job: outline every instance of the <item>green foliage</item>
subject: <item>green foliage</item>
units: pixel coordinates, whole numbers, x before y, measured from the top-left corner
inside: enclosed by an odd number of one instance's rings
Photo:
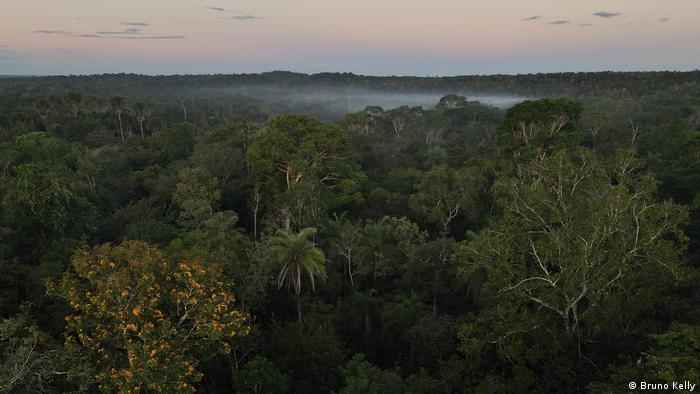
[[[485,191],[486,181],[479,168],[471,167],[455,170],[444,165],[434,167],[422,175],[419,183],[415,186],[416,192],[409,200],[409,205],[429,222],[439,224],[442,231],[447,232],[452,221],[461,216],[476,218],[481,216],[484,209],[481,203],[485,200],[483,196]]]
[[[81,77],[0,78],[0,335],[0,392],[98,392],[171,392],[405,392],[409,393],[620,392],[632,381],[697,380],[698,264],[700,253],[700,73],[595,73],[437,78],[389,78],[325,73],[313,75],[278,72],[264,74],[148,77],[130,74]],[[505,110],[450,93],[429,107],[369,107],[344,115],[367,87],[397,95],[449,91],[520,97],[552,97],[521,102]],[[318,87],[340,93],[337,100],[290,102]],[[231,340],[226,334],[246,334],[248,315],[255,334]],[[45,295],[47,278],[64,301]],[[221,307],[236,316],[216,316]],[[294,292],[274,291],[279,285]]]
[[[346,134],[338,127],[325,124],[304,116],[280,116],[273,120],[262,134],[255,139],[247,152],[247,163],[253,175],[265,190],[269,203],[291,215],[297,225],[319,223],[319,216],[327,209],[332,209],[344,204],[362,202],[362,196],[359,189],[365,178],[355,161],[355,153]]]
[[[280,372],[278,368],[270,361],[260,356],[257,356],[246,363],[244,367],[233,375],[233,384],[234,392],[238,394],[250,393],[255,394],[282,394],[288,392],[288,380],[286,376]]]
[[[50,336],[40,330],[30,318],[26,310],[19,314],[0,321],[0,392],[17,392],[36,393],[55,392],[73,385],[81,391],[85,391],[91,387],[92,379],[92,369],[78,358],[71,358],[70,354],[64,353],[59,344],[54,341]]]
[[[267,358],[289,377],[289,392],[295,393],[318,392],[329,392],[335,388],[339,387],[340,379],[338,367],[344,363],[346,352],[341,341],[336,337],[335,330],[331,322],[326,316],[309,315],[306,322],[275,323],[265,339],[265,353]]]
[[[592,390],[603,392],[618,392],[620,387],[626,387],[629,382],[639,382],[644,381],[652,383],[663,383],[688,381],[693,384],[700,379],[700,363],[696,356],[700,350],[700,326],[674,323],[663,333],[651,336],[655,344],[635,360],[631,360],[629,364],[614,368],[610,378],[607,382],[595,382],[592,386]]]
[[[308,239],[311,236],[315,235],[317,231],[315,228],[306,228],[297,233],[292,233],[288,231],[280,230],[268,241],[269,246],[275,260],[280,267],[280,269],[277,279],[278,288],[284,287],[288,290],[292,287],[297,295],[301,294],[302,277],[308,275],[311,284],[312,290],[315,290],[315,278],[326,279],[325,257],[323,251],[315,246],[314,242]]]
[[[173,203],[181,209],[178,219],[178,224],[188,229],[195,229],[201,226],[206,219],[212,216],[217,208],[221,195],[218,185],[218,180],[209,176],[203,168],[185,168],[179,172],[179,177],[180,181],[176,186],[173,196]]]
[[[500,147],[509,151],[520,161],[527,161],[550,153],[558,149],[575,145],[579,139],[576,133],[576,124],[583,109],[581,103],[565,98],[557,99],[543,99],[522,102],[507,110],[505,117],[499,126],[496,136],[496,142]]]
[[[364,354],[358,353],[342,368],[342,372],[345,383],[344,387],[338,392],[341,394],[380,394],[405,393],[406,389],[403,381],[397,372],[385,371],[364,360]]]

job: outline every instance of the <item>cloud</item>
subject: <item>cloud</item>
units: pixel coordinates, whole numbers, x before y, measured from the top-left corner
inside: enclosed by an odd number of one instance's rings
[[[241,21],[245,21],[254,20],[264,19],[264,18],[259,16],[249,15],[245,14],[247,15],[236,15],[229,18],[230,19]]]
[[[237,15],[227,17],[221,17],[221,19],[228,19],[240,21],[248,21],[255,20],[264,19],[263,17],[247,14],[242,13],[234,10],[230,10],[220,7],[206,6],[202,8],[214,11],[228,13],[232,13]]]
[[[551,25],[560,25],[569,24],[572,22],[568,20],[557,20],[549,23]]]
[[[590,23],[584,23],[582,24],[578,24],[578,27],[588,27],[593,25]]]
[[[72,32],[61,30],[50,30],[43,29],[39,30],[34,30],[33,33],[42,34],[46,34],[65,35],[72,35]]]
[[[97,32],[94,34],[99,35],[136,35],[141,34],[141,29],[135,28],[130,28],[120,31],[103,31]]]
[[[595,13],[592,15],[604,18],[609,18],[618,16],[622,15],[618,12],[614,12],[600,11]]]
[[[659,19],[660,22],[668,22],[670,19],[666,17]]]
[[[143,27],[150,26],[150,24],[145,22],[121,22],[121,25],[130,26],[134,26]]]
[[[139,40],[166,40],[183,39],[187,37],[186,35],[173,35],[151,36],[124,36],[110,35],[88,34],[82,34],[75,37],[88,38],[111,39]]]
[[[531,21],[535,20],[540,19],[543,17],[538,15],[537,16],[533,16],[522,19],[521,21]]]
[[[163,40],[182,39],[188,37],[185,35],[170,35],[148,36],[141,36],[140,29],[131,28],[133,29],[126,29],[120,32],[98,32],[90,34],[77,34],[72,32],[60,30],[35,30],[34,33],[41,34],[51,34],[77,38],[116,39],[139,40]]]

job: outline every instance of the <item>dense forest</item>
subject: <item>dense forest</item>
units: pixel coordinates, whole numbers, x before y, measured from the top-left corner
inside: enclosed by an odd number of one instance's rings
[[[274,72],[268,74],[152,77],[131,74],[0,79],[0,393],[98,392],[115,393],[417,393],[627,392],[629,382],[700,381],[700,71],[652,73],[585,73],[417,78]],[[507,97],[501,106],[478,97]],[[436,100],[421,106],[417,97]]]

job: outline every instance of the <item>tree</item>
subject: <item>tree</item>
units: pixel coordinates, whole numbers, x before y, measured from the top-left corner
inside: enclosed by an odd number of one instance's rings
[[[466,97],[454,94],[450,94],[442,97],[436,107],[441,110],[447,110],[466,107],[468,103]]]
[[[233,307],[234,299],[215,270],[196,263],[171,263],[159,249],[140,241],[128,241],[116,246],[106,244],[76,253],[71,262],[71,270],[57,283],[49,282],[49,293],[65,299],[73,311],[66,318],[66,347],[85,350],[97,369],[96,377],[102,391],[109,392],[141,391],[168,392],[195,392],[194,385],[203,376],[197,369],[198,359],[205,359],[216,351],[227,353],[230,349],[229,340],[248,333],[245,316]]]
[[[177,220],[180,225],[188,229],[195,229],[200,226],[209,217],[213,215],[221,198],[221,193],[218,187],[218,180],[209,176],[203,168],[185,168],[178,173],[180,181],[177,185],[172,197],[173,203],[181,209],[180,215]]]
[[[283,323],[277,321],[273,323],[264,340],[264,351],[268,359],[289,377],[289,393],[309,393],[314,392],[329,393],[338,388],[339,384],[339,367],[345,359],[347,350],[343,347],[343,343],[337,336],[335,326],[327,313],[310,313],[305,317],[306,323],[295,321]]]
[[[583,110],[582,104],[565,98],[551,99],[528,100],[509,108],[497,131],[496,138],[497,145],[511,153],[513,158],[520,164],[525,163],[536,157],[543,157],[565,147],[573,146],[578,142],[579,136],[576,129],[576,124]]]
[[[353,274],[354,267],[353,263],[362,240],[362,226],[345,219],[345,214],[339,216],[335,215],[328,225],[330,234],[332,238],[331,243],[334,250],[344,261],[353,292],[356,289]]]
[[[50,101],[46,99],[40,99],[35,101],[33,107],[34,111],[38,114],[40,118],[45,131],[48,131],[49,127],[49,116],[53,111],[52,105]]]
[[[132,112],[137,121],[139,125],[141,137],[143,139],[145,139],[144,129],[143,125],[146,119],[150,114],[150,111],[146,105],[142,103],[138,102],[132,106]]]
[[[317,224],[325,210],[363,200],[359,188],[365,177],[358,165],[354,160],[356,155],[345,132],[338,127],[325,124],[306,116],[278,116],[270,122],[266,130],[254,140],[247,152],[247,163],[258,183],[262,185],[266,195],[273,200],[273,205],[283,213],[284,228],[289,229],[294,219],[296,225]]]
[[[83,97],[80,93],[74,92],[68,92],[64,98],[69,107],[70,112],[74,118],[77,118],[82,108],[83,104]]]
[[[268,289],[274,284],[270,274],[278,267],[272,267],[272,262],[269,256],[269,250],[262,244],[251,242],[245,234],[243,230],[237,227],[239,217],[232,211],[220,211],[205,219],[199,226],[184,233],[169,244],[167,249],[170,255],[179,260],[190,261],[206,261],[210,266],[221,268],[226,278],[237,285],[231,290],[241,305],[242,309],[249,311],[261,306],[267,300]]]
[[[589,313],[604,303],[610,294],[633,286],[638,275],[677,276],[681,271],[679,257],[685,238],[680,228],[688,216],[686,209],[671,202],[654,202],[656,182],[651,175],[642,173],[638,160],[629,152],[621,152],[607,166],[590,152],[581,148],[572,152],[562,151],[548,158],[531,162],[525,169],[521,179],[503,178],[493,187],[499,204],[504,211],[502,219],[481,233],[478,242],[463,245],[465,269],[471,272],[478,268],[486,270],[491,291],[504,302],[529,304],[537,308],[539,312],[552,314],[560,319],[562,328],[569,334],[575,334]]]
[[[403,106],[392,110],[387,113],[391,120],[392,128],[397,139],[407,127],[412,127],[417,120],[422,116],[422,107],[416,107],[412,108],[407,106]]]
[[[484,200],[483,193],[486,186],[486,180],[482,174],[483,169],[475,167],[468,167],[458,170],[443,165],[434,167],[421,175],[420,182],[415,185],[416,192],[409,200],[409,204],[415,211],[423,216],[427,221],[439,224],[443,234],[449,233],[449,224],[461,214],[477,217],[478,211],[483,209],[480,203]]]
[[[325,279],[327,275],[325,265],[325,256],[322,250],[317,247],[314,242],[308,239],[318,231],[314,228],[305,228],[297,233],[293,233],[288,230],[278,230],[274,236],[268,240],[268,244],[275,260],[280,267],[277,279],[278,290],[284,286],[287,290],[293,288],[297,298],[297,316],[300,323],[302,318],[301,309],[302,276],[308,275],[312,290],[315,291],[315,278]]]
[[[612,392],[620,387],[625,387],[631,381],[644,381],[656,383],[663,383],[677,381],[688,381],[693,384],[697,383],[700,378],[700,362],[696,356],[700,350],[700,327],[696,325],[673,323],[668,330],[660,334],[651,335],[654,345],[635,360],[630,360],[629,364],[614,369],[608,382],[595,382],[592,386],[592,390],[600,392]]]
[[[124,98],[120,97],[113,97],[110,99],[110,103],[113,113],[117,115],[120,131],[121,141],[124,142],[125,138],[122,119],[122,114],[124,111],[125,106],[125,102]]]
[[[78,144],[72,144],[43,132],[35,132],[19,136],[9,148],[10,156],[6,164],[3,188],[4,197],[1,204],[5,214],[12,220],[12,228],[18,232],[18,241],[26,241],[28,246],[35,239],[56,239],[67,234],[80,237],[94,227],[94,218],[95,208],[89,199],[90,189],[86,181],[77,170],[79,158],[84,151]],[[37,249],[31,246],[28,251]]]
[[[35,392],[40,393],[47,392],[50,387],[56,390],[67,389],[64,385],[68,380],[85,387],[90,385],[89,367],[62,351],[60,344],[53,341],[48,334],[40,330],[29,315],[27,305],[23,305],[21,313],[0,321],[0,392],[6,393],[15,392]]]
[[[397,371],[386,371],[379,368],[366,361],[363,354],[359,353],[346,363],[342,370],[345,382],[344,387],[340,390],[339,394],[378,394],[405,393],[406,389],[405,385]]]
[[[271,362],[265,358],[258,356],[246,363],[244,367],[233,375],[233,380],[234,392],[238,394],[282,394],[288,392],[288,388],[287,377],[281,373],[277,367]]]

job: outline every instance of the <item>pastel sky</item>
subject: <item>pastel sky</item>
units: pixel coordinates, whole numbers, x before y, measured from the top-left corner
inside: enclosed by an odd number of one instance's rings
[[[0,0],[0,74],[82,74],[112,72],[129,72],[150,74],[229,73],[287,70],[305,72],[337,71],[373,75],[446,75],[618,70],[691,70],[700,68],[700,0],[275,0]]]

